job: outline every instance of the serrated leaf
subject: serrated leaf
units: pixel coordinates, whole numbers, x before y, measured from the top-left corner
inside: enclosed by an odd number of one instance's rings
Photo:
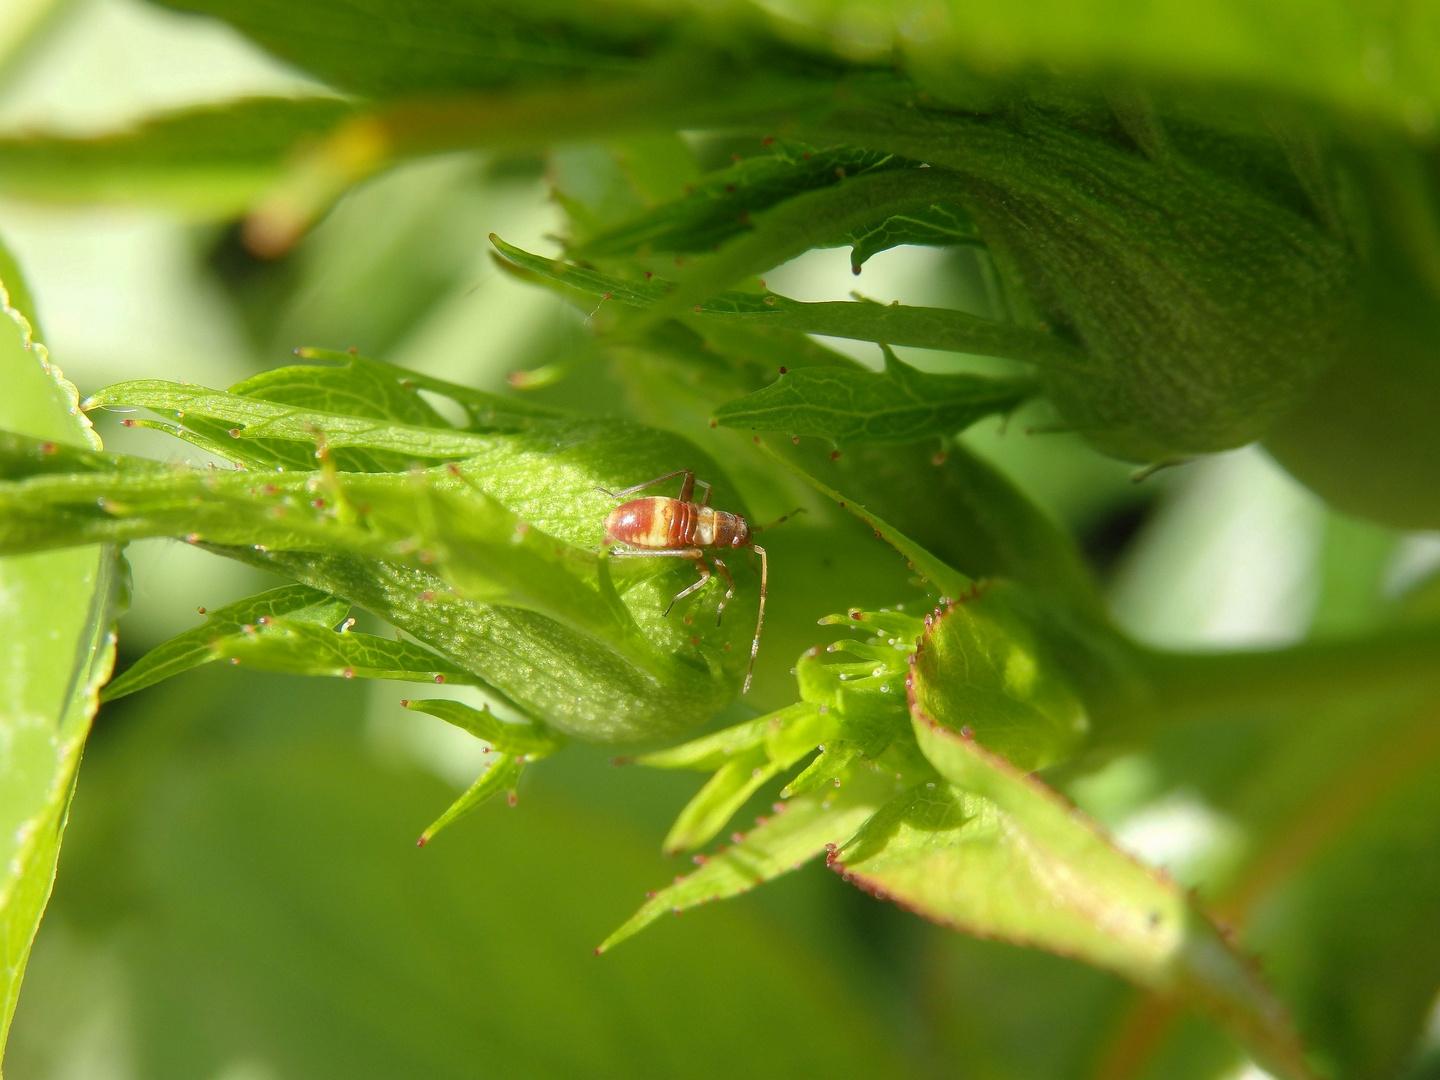
[[[212,646],[217,656],[260,670],[302,675],[376,679],[486,686],[482,678],[414,643],[352,631],[335,631],[324,626],[277,617],[266,623],[217,639]]]
[[[703,253],[752,227],[749,217],[795,196],[877,171],[916,167],[916,163],[893,155],[844,146],[822,148],[779,142],[773,154],[742,159],[731,166],[707,175],[682,197],[656,207],[631,221],[590,238],[573,252],[577,258],[590,259],[652,252]]]
[[[7,1035],[37,927],[48,902],[80,758],[97,704],[97,690],[108,676],[114,659],[113,623],[122,602],[119,554],[110,546],[0,558],[0,788],[0,1052]],[[0,285],[0,426],[27,433],[43,458],[69,453],[86,454],[99,443],[76,407],[76,391],[50,363],[44,346],[34,340],[27,316],[11,304],[4,280]],[[17,284],[16,297],[28,296]]]
[[[473,785],[464,793],[435,821],[424,831],[417,842],[417,846],[424,846],[440,831],[502,791],[510,792],[513,800],[514,789],[524,769],[524,760],[501,753],[497,755]]]
[[[983,244],[983,239],[975,225],[957,204],[948,203],[930,205],[910,212],[893,216],[873,226],[853,231],[846,237],[852,246],[851,260],[852,268],[858,269],[873,256],[885,250],[903,245],[935,246],[940,247]]]
[[[816,490],[871,526],[877,538],[883,539],[901,554],[930,582],[945,596],[958,597],[968,591],[974,583],[966,576],[944,562],[863,507],[846,500],[841,494],[828,487],[794,463],[762,444],[762,448],[770,457]]]
[[[958,930],[1073,956],[1117,973],[1160,994],[1177,997],[1220,1018],[1267,1067],[1288,1078],[1312,1076],[1282,1008],[1246,961],[1237,955],[1176,885],[1122,852],[1055,793],[980,746],[945,729],[917,710],[914,727],[921,750],[949,784],[920,785],[893,800],[835,855],[833,867],[865,889]]]
[[[663,842],[666,854],[699,847],[711,840],[762,785],[792,765],[835,731],[835,722],[814,703],[801,702],[762,719],[763,723],[743,725],[739,737],[754,731],[757,737],[747,746],[737,737],[717,752],[715,743],[706,739],[702,758],[692,753],[690,761],[704,760],[716,772],[682,810]],[[639,762],[650,765],[681,760],[687,748],[674,751],[642,757]],[[719,758],[718,766],[709,764]],[[695,764],[680,766],[694,768]]]
[[[905,443],[936,436],[955,435],[987,415],[1008,414],[1039,391],[1035,383],[1025,379],[1005,379],[966,374],[930,374],[905,364],[887,350],[885,373],[838,368],[806,367],[782,375],[771,386],[719,407],[714,416],[723,426],[827,438],[837,442]]]
[[[863,753],[863,748],[859,744],[840,739],[832,739],[823,745],[814,760],[781,791],[782,798],[789,799],[808,793],[830,783],[837,784],[853,761]]]
[[[566,413],[515,397],[505,397],[458,384],[367,357],[309,347],[296,350],[298,356],[341,366],[350,375],[336,389],[346,397],[364,393],[362,380],[385,382],[380,400],[366,399],[371,410],[378,408],[385,418],[411,424],[410,414],[417,409],[416,399],[425,409],[430,407],[417,392],[423,390],[449,398],[466,412],[468,420],[464,430],[478,432],[510,428],[528,418],[564,418]],[[254,394],[291,404],[301,404],[289,390],[277,395],[273,373],[264,373],[239,385],[265,386],[265,392]],[[305,368],[288,368],[289,378],[299,383],[306,380]],[[349,407],[329,410],[358,415],[376,415],[372,412],[356,413]],[[402,393],[398,396],[388,383],[397,384]],[[297,385],[297,392],[307,392],[303,386]],[[324,376],[328,384],[332,377]]]
[[[307,445],[313,462],[315,446],[388,452],[408,461],[457,459],[476,455],[494,446],[480,436],[457,431],[400,424],[381,418],[327,413],[204,388],[155,380],[145,380],[113,385],[88,398],[85,408],[141,407],[186,420],[201,418],[227,425],[226,431],[233,439],[283,440]]]
[[[150,386],[155,405],[179,413],[198,400],[231,423],[260,417],[262,431],[304,447],[318,437],[306,424],[347,432],[336,439],[366,450],[366,428],[391,447],[396,429],[410,438],[444,438],[471,454],[450,467],[393,473],[196,470],[182,467],[39,475],[0,484],[0,549],[18,551],[148,536],[177,536],[262,565],[368,608],[488,681],[522,711],[599,741],[633,741],[681,732],[709,715],[738,690],[748,641],[744,616],[695,630],[664,616],[665,607],[694,571],[669,559],[602,561],[598,549],[612,500],[596,489],[618,489],[686,465],[715,480],[717,506],[738,506],[713,463],[679,438],[626,422],[568,415],[530,416],[512,428],[487,433],[408,427],[172,385]],[[755,574],[738,565],[738,604],[755,603]],[[479,394],[469,400],[478,415],[495,404]]]
[[[1170,701],[1145,666],[1145,654],[1106,624],[1079,617],[1015,584],[1003,581],[982,583],[934,612],[910,661],[909,702],[952,732],[967,730],[979,743],[1027,772],[1075,755],[1082,746],[1130,742],[1172,711],[1156,703]]]
[[[634,916],[607,938],[597,951],[603,952],[633,935],[663,915],[746,892],[756,886],[797,868],[832,845],[841,844],[896,791],[896,782],[869,768],[853,768],[839,790],[799,797],[778,806],[773,816],[758,821],[755,827],[729,847],[703,858],[701,868],[650,897]]]
[[[347,615],[350,607],[348,602],[318,590],[301,585],[286,585],[211,611],[202,625],[171,638],[152,649],[104,687],[100,696],[104,702],[128,695],[179,673],[219,658],[215,645],[223,638],[245,633],[247,626],[252,630],[264,620],[282,617],[295,622],[309,622],[322,627],[333,627]]]
[[[948,309],[855,302],[802,303],[779,295],[725,291],[697,300],[693,307],[696,315],[753,322],[776,328],[853,339],[1009,358],[1052,367],[1080,370],[1087,364],[1083,353],[1049,334]],[[635,308],[650,309],[669,300],[678,285],[657,279],[638,282],[530,254],[491,235],[491,241],[503,256],[515,264],[570,289]]]
[[[401,703],[408,709],[432,715],[466,731],[488,743],[498,751],[517,757],[532,759],[548,756],[562,748],[568,740],[537,722],[521,724],[502,721],[486,708],[478,710],[452,699],[433,699],[429,700],[408,700]]]
[[[712,771],[719,768],[736,755],[752,749],[763,748],[768,738],[778,731],[784,732],[791,724],[807,719],[813,711],[810,706],[800,703],[683,743],[677,746],[641,755],[635,759],[635,763],[652,768]]]
[[[966,595],[932,620],[912,658],[908,691],[914,706],[951,732],[964,732],[1023,771],[1032,771],[1069,756],[1090,732],[1091,720],[1074,687],[1044,649],[1034,630],[1005,602],[1007,589],[992,587]]]
[[[354,110],[352,105],[334,98],[256,98],[155,116],[124,132],[77,138],[24,135],[0,139],[0,191],[9,196],[49,202],[120,203],[163,207],[193,218],[223,220],[243,211],[281,176],[290,157],[300,145],[329,132]]]
[[[316,412],[388,420],[411,426],[439,429],[452,427],[415,389],[403,370],[358,355],[338,354],[339,365],[315,363],[277,368],[250,377],[228,388],[227,393],[301,407]],[[329,355],[306,349],[302,354],[308,359],[329,359]]]

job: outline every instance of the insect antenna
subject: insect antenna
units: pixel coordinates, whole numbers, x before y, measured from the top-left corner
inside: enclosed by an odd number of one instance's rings
[[[753,677],[753,670],[759,646],[764,616],[768,585],[768,558],[765,549],[759,546],[753,546],[753,550],[759,554],[761,561],[761,575],[758,616],[755,634],[752,642],[752,646],[746,678],[742,690],[742,694],[748,693]]]
[[[807,509],[800,507],[786,514],[765,526],[753,528],[750,530],[752,534],[768,531],[777,527],[798,514],[805,513]]]

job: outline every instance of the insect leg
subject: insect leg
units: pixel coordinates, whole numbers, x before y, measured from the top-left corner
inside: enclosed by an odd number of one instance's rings
[[[776,527],[798,514],[807,512],[804,507],[800,507],[786,514],[765,526],[752,529],[751,532],[756,533],[767,531]]]
[[[696,566],[702,576],[699,580],[683,590],[673,598],[662,615],[667,616],[677,602],[699,590],[710,582],[712,574],[703,557],[696,559]]]
[[[759,608],[755,635],[753,639],[749,665],[741,694],[748,692],[753,678],[753,669],[758,650],[763,623],[768,584],[768,559],[766,551],[761,547],[755,545],[752,549],[759,554],[761,559],[761,579],[759,599]]]
[[[687,478],[682,482],[681,501],[689,501],[695,483],[693,470],[678,470],[625,489],[613,492],[597,486],[596,490],[618,500],[622,500],[628,496],[647,488],[681,476]]]
[[[613,557],[674,557],[692,560],[698,559],[704,554],[700,548],[689,547],[674,549],[612,549],[609,554]]]
[[[712,560],[716,569],[726,584],[726,590],[717,607],[716,620],[716,626],[720,625],[722,614],[729,600],[733,597],[735,590],[734,580],[723,560],[717,555],[712,555]]]

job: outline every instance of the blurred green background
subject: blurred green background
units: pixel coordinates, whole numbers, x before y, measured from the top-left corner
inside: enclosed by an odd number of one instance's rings
[[[421,853],[413,838],[479,770],[478,744],[431,718],[400,710],[396,688],[264,676],[213,665],[101,710],[86,756],[53,902],[40,930],[4,1064],[9,1080],[128,1080],[134,1078],[757,1076],[1054,1078],[1094,1076],[1133,997],[1117,980],[1059,958],[960,937],[862,895],[816,865],[729,904],[687,913],[598,960],[590,950],[655,887],[686,868],[658,856],[660,837],[699,779],[613,768],[603,753],[578,746],[526,773],[518,809],[490,805]],[[589,349],[580,319],[553,296],[498,274],[486,253],[490,230],[534,251],[562,222],[549,193],[596,149],[578,145],[541,160],[453,155],[403,167],[353,191],[289,257],[267,264],[244,252],[233,229],[142,210],[68,208],[0,199],[0,234],[28,273],[51,354],[83,392],[126,377],[183,378],[220,387],[283,361],[295,345],[349,348],[458,382],[500,391],[508,373],[580,357],[547,399],[617,413],[627,401]],[[1440,563],[1440,535],[1401,535],[1336,517],[1255,449],[1222,455],[1133,484],[1128,470],[1061,436],[1028,433],[1044,417],[1020,416],[966,437],[1081,537],[1126,627],[1144,640],[1177,648],[1274,644],[1371,625]],[[108,132],[154,110],[250,94],[320,93],[224,27],[123,0],[0,3],[0,132]],[[1237,861],[1288,803],[1285,761],[1267,765],[1267,733],[1238,721],[1228,760],[1197,761],[1183,731],[1088,778],[1072,792],[1131,848],[1194,883]],[[267,586],[263,576],[171,541],[131,545],[135,599],[122,623],[121,666],[211,608]],[[774,618],[767,631],[756,705],[790,701],[792,657],[815,641],[827,583],[795,572],[820,535],[801,521],[775,536]],[[960,254],[900,247],[866,266],[867,296],[953,304],[975,277]],[[1147,1076],[1258,1076],[1219,1033],[1197,1020],[1177,1029]],[[853,285],[845,251],[812,252],[770,278],[797,299],[841,299]],[[810,573],[849,575],[853,604],[892,602],[904,579],[839,544]],[[120,430],[112,417],[101,432],[112,447],[178,457],[178,445]],[[1314,755],[1341,753],[1312,716]],[[1414,1052],[1440,1046],[1440,1012]],[[1271,936],[1283,972],[1284,928]]]

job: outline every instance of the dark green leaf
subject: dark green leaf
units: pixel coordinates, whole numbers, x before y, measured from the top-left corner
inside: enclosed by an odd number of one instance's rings
[[[858,268],[879,252],[901,245],[938,246],[977,245],[984,243],[978,231],[960,206],[954,203],[933,205],[888,218],[876,225],[852,231],[847,239],[852,245],[851,263],[853,268]]]
[[[716,418],[725,426],[823,437],[838,442],[904,443],[931,437],[957,434],[984,416],[1009,413],[1038,391],[1035,384],[1025,379],[1002,379],[966,374],[929,374],[908,366],[887,350],[885,373],[839,368],[806,367],[783,375],[769,387],[718,408]]]
[[[486,0],[482,3],[436,2],[417,8],[398,0],[360,6],[340,0],[323,0],[285,8],[249,0],[165,0],[170,7],[222,17],[275,54],[339,87],[364,94],[397,94],[494,87],[511,84],[572,79],[580,75],[633,72],[639,60],[658,49],[670,35],[672,20],[650,5],[611,0],[581,8],[559,3],[522,4],[511,0]]]
[[[841,494],[829,488],[799,467],[767,447],[766,453],[816,490],[871,526],[877,537],[883,539],[905,557],[913,567],[945,597],[959,597],[969,591],[973,584],[970,579],[942,561],[900,532],[861,506],[847,501]]]
[[[1086,362],[1083,354],[1050,334],[947,309],[854,302],[801,303],[775,294],[758,294],[730,291],[699,300],[693,307],[696,315],[749,321],[776,328],[899,345],[1004,357],[1052,367],[1081,370]],[[510,261],[562,285],[599,298],[642,309],[653,308],[671,296],[676,284],[655,279],[647,282],[632,281],[529,254],[492,236],[496,248]]]
[[[576,258],[591,259],[650,252],[703,253],[751,228],[749,217],[798,195],[873,172],[915,167],[917,163],[891,155],[844,147],[815,148],[782,142],[775,145],[774,154],[743,159],[730,167],[708,175],[682,197],[654,208],[640,217],[591,238],[574,251]]]
[[[221,639],[253,631],[264,620],[283,617],[296,622],[310,622],[323,627],[334,627],[348,614],[348,602],[302,585],[287,585],[237,602],[208,613],[205,623],[168,640],[149,651],[103,689],[100,700],[108,701],[122,697],[169,677],[220,657],[217,646]]]

